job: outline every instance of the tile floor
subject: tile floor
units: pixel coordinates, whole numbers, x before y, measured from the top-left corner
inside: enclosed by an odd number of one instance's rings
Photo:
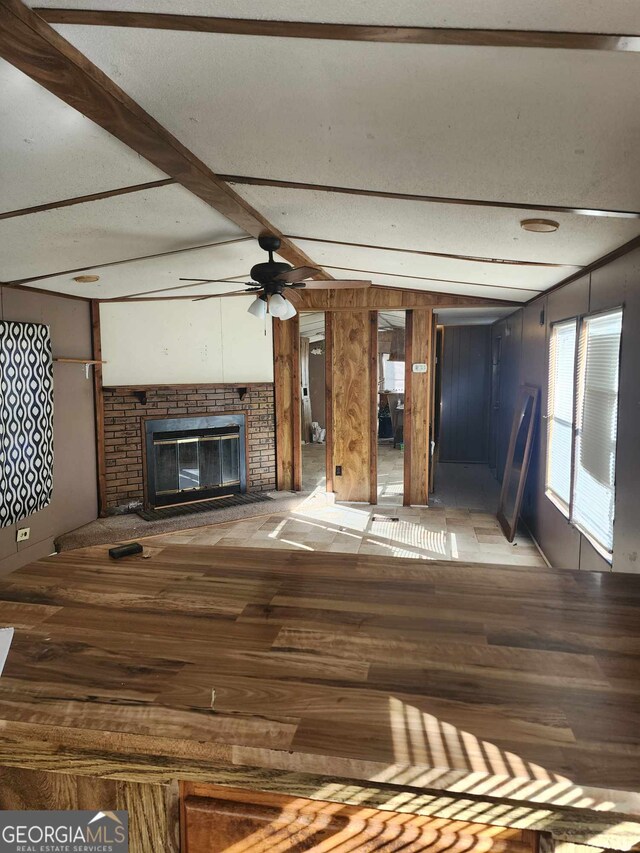
[[[401,506],[403,498],[403,451],[399,449],[394,449],[391,441],[380,443],[378,447],[378,504]],[[312,492],[317,489],[323,490],[326,482],[326,446],[317,444],[303,445],[303,467],[302,487],[304,492]]]
[[[324,488],[324,445],[304,447],[303,475],[305,491],[312,492],[292,511],[225,523],[153,537],[154,543],[177,543],[386,555],[393,557],[402,557],[543,567],[545,563],[531,539],[520,533],[512,545],[505,540],[495,517],[499,488],[486,465],[440,464],[436,477],[436,491],[430,507],[402,507],[402,452],[381,445],[379,465],[379,496],[377,505],[328,503]]]

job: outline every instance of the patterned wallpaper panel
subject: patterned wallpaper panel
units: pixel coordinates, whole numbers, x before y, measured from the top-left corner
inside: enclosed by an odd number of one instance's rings
[[[49,326],[40,324],[0,321],[0,527],[6,527],[27,517],[48,505],[51,500],[53,484],[53,377],[51,344]]]

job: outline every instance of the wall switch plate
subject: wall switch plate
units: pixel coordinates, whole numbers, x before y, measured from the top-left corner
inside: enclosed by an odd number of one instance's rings
[[[30,537],[30,527],[23,528],[18,528],[16,535],[16,542],[20,542],[28,540]]]
[[[427,363],[414,363],[412,366],[412,372],[418,374],[422,374],[427,373]]]
[[[336,476],[342,476],[342,466],[340,465],[336,465],[335,472]]]

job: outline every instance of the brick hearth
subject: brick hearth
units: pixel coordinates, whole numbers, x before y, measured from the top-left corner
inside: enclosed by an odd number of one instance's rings
[[[253,491],[267,491],[275,488],[274,388],[272,383],[248,385],[244,399],[240,400],[236,385],[204,385],[146,388],[147,402],[142,404],[137,397],[135,389],[104,388],[106,488],[106,508],[109,513],[127,511],[143,502],[143,450],[144,434],[143,419],[238,412],[247,413],[248,448],[247,469],[248,478],[247,489]]]

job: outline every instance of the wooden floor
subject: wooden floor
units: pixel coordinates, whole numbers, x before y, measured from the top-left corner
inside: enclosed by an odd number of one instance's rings
[[[102,547],[63,553],[22,569],[0,582],[0,625],[15,625],[16,635],[0,685],[0,736],[6,720],[28,725],[113,733],[112,741],[127,749],[124,733],[165,738],[176,755],[190,743],[213,748],[233,766],[267,767],[327,776],[495,796],[640,814],[640,576],[428,563],[371,556],[175,545],[152,548],[150,557],[111,561]]]

